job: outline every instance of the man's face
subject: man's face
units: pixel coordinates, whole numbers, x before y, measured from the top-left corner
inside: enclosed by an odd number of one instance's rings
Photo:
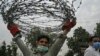
[[[47,39],[46,38],[42,38],[38,41],[36,41],[37,45],[47,46],[48,48],[48,44],[49,44]]]
[[[94,38],[93,37],[92,43],[96,42],[100,42],[100,38],[96,38],[98,37]]]

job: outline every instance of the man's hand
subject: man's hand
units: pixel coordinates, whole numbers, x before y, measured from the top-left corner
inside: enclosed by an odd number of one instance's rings
[[[76,19],[67,19],[69,20],[65,21],[63,27],[62,25],[62,30],[64,31],[67,30],[65,31],[70,31],[70,29],[74,27],[76,24]]]
[[[11,22],[13,23],[8,23],[7,27],[10,32],[13,36],[14,38],[18,33],[19,35],[20,31],[15,23]]]

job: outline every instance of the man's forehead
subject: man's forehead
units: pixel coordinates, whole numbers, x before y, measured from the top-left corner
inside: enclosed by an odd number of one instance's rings
[[[95,38],[92,39],[94,40],[100,40],[100,38],[99,37],[95,37]]]
[[[44,40],[45,41],[49,41],[45,38],[42,38],[38,41]]]

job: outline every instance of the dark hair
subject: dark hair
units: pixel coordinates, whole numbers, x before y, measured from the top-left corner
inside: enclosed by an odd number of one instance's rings
[[[99,36],[90,36],[89,38],[89,42],[92,42],[94,38],[99,38]]]
[[[50,39],[48,35],[41,35],[37,38],[37,42],[38,41],[43,38],[47,39],[48,43],[50,42]]]

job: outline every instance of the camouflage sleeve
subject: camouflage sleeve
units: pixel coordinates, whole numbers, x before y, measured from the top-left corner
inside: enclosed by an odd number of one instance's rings
[[[29,50],[29,48],[25,46],[25,45],[21,39],[20,36],[16,35],[14,39],[13,39],[16,43],[22,52],[24,56],[34,56],[31,50]]]
[[[48,52],[45,56],[57,56],[57,55],[60,50],[62,46],[65,41],[65,39],[68,37],[64,36],[66,35],[60,34],[54,43],[50,48]]]

